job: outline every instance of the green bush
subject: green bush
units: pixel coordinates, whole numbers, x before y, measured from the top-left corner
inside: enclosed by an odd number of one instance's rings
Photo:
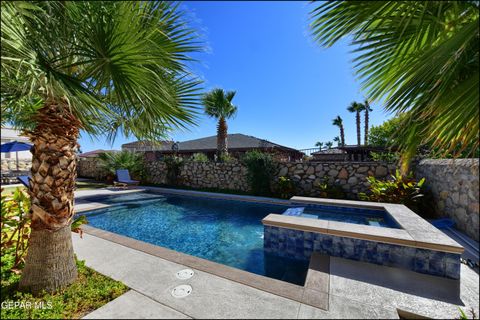
[[[276,185],[276,189],[278,194],[280,198],[288,199],[292,197],[295,193],[295,185],[293,181],[289,178],[284,176],[280,176],[282,177],[279,177]]]
[[[177,185],[179,182],[179,177],[181,170],[182,165],[183,166],[184,162],[183,158],[176,156],[165,156],[163,160],[165,162],[167,169],[167,184],[173,185]]]
[[[143,157],[142,153],[137,153],[125,150],[118,152],[107,152],[99,154],[100,166],[108,172],[111,176],[116,177],[116,170],[123,169],[127,169],[132,177],[136,179],[142,179],[144,174]]]
[[[399,160],[399,153],[393,152],[371,152],[370,155],[373,161],[383,161],[389,163],[397,163]]]
[[[324,198],[340,199],[344,199],[346,198],[345,193],[342,188],[338,185],[329,183],[329,178],[326,176],[324,176],[322,181],[314,186],[318,191],[319,189],[319,197]]]
[[[191,161],[196,162],[204,163],[209,161],[208,156],[203,153],[196,153],[192,155],[190,159]]]
[[[368,193],[359,193],[359,198],[362,200],[380,202],[404,204],[414,211],[418,212],[424,196],[422,192],[422,188],[426,178],[423,178],[418,181],[413,177],[413,173],[410,173],[406,176],[402,176],[397,169],[396,173],[389,178],[382,180],[376,178],[372,176],[368,177],[367,179],[370,184]]]
[[[221,153],[217,160],[220,162],[227,163],[235,161],[235,159],[234,157],[227,153]]]
[[[254,194],[259,195],[271,195],[271,184],[273,177],[274,172],[276,167],[275,162],[270,154],[261,152],[256,150],[247,152],[243,157],[242,160],[247,168],[247,178],[251,189]]]

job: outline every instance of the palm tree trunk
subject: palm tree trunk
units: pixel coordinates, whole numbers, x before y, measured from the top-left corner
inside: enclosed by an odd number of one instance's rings
[[[78,141],[80,122],[69,111],[67,100],[48,100],[36,116],[37,126],[33,131],[27,133],[33,143],[31,176],[29,192],[31,200],[31,223],[32,231],[24,269],[19,285],[21,290],[28,291],[37,294],[44,290],[48,292],[55,292],[73,282],[77,276],[77,271],[73,251],[70,227],[71,221],[74,214],[74,193],[76,173],[76,152],[78,148]]]
[[[364,144],[367,145],[368,145],[368,141],[369,125],[369,114],[368,105],[365,110],[365,119],[364,136]]]
[[[224,155],[228,154],[227,139],[227,135],[228,127],[226,121],[224,117],[221,117],[219,120],[217,130],[217,152],[218,156]]]
[[[341,145],[344,146],[345,146],[345,139],[344,128],[342,124],[340,127],[340,131]]]
[[[357,135],[357,145],[360,146],[361,144],[361,132],[360,128],[361,124],[360,117],[360,113],[358,110],[356,113],[356,117]]]

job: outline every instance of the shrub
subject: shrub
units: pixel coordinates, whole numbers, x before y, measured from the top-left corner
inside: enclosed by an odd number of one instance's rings
[[[314,186],[318,191],[319,189],[319,197],[323,198],[344,199],[346,197],[344,192],[342,188],[338,185],[329,183],[329,178],[326,176],[324,176],[322,181]]]
[[[135,178],[143,178],[144,173],[143,160],[143,156],[141,153],[137,153],[125,150],[118,152],[107,152],[99,154],[100,166],[108,172],[111,176],[116,177],[116,170],[123,169],[127,169],[131,175]]]
[[[235,161],[235,158],[229,154],[227,153],[224,153],[220,154],[220,155],[217,160],[220,162],[228,163],[231,162]]]
[[[192,155],[191,160],[191,161],[196,162],[204,163],[209,161],[208,156],[203,153],[196,153]]]
[[[382,180],[376,178],[372,176],[368,177],[367,179],[370,184],[368,193],[359,193],[359,198],[362,200],[380,202],[404,204],[414,211],[418,211],[419,207],[424,196],[422,192],[422,188],[426,178],[423,178],[418,181],[413,177],[413,173],[410,173],[406,176],[402,176],[397,169],[396,173],[389,178]]]
[[[18,187],[9,199],[5,196],[1,195],[1,243],[2,261],[3,263],[4,253],[9,253],[12,260],[11,267],[15,272],[22,268],[24,261],[24,257],[27,253],[29,236],[31,231],[29,211],[30,209],[30,200],[28,194]],[[71,225],[72,232],[76,232],[82,235],[81,225],[88,223],[85,216],[83,215],[76,218]]]
[[[242,160],[248,170],[247,174],[247,178],[251,189],[254,194],[259,195],[271,195],[271,184],[273,177],[275,169],[275,162],[270,154],[261,152],[256,150],[247,152],[243,157]]]
[[[30,207],[30,200],[27,194],[18,187],[13,193],[12,198],[7,200],[6,196],[1,195],[1,248],[2,254],[7,251],[12,252],[13,261],[12,264],[12,269],[17,269],[23,264],[28,245],[28,241],[30,234],[30,221],[28,216]]]
[[[378,152],[380,153],[375,152],[371,152],[371,154],[370,155],[373,161],[383,161],[389,163],[394,163],[398,162],[399,158],[399,154],[395,152]]]
[[[176,156],[167,156],[163,159],[166,165],[167,169],[167,184],[174,185],[178,184],[179,182],[179,177],[181,169],[182,165],[183,167],[184,162],[183,158]]]
[[[278,194],[281,198],[288,199],[292,197],[295,193],[295,185],[293,181],[289,178],[284,176],[282,176],[278,178],[278,179],[276,187]]]

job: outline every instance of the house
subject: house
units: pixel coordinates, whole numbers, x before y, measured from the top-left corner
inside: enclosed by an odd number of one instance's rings
[[[188,157],[196,153],[203,153],[213,160],[217,150],[217,136],[211,136],[203,138],[174,143],[173,141],[166,141],[154,143],[142,141],[139,141],[122,145],[122,150],[141,151],[145,151],[147,158],[158,159],[166,155],[175,153],[184,157]],[[302,159],[303,153],[295,149],[284,146],[262,139],[242,134],[228,134],[227,138],[229,154],[237,158],[248,151],[257,150],[274,154],[275,158],[279,160],[292,161]]]
[[[371,152],[376,152],[380,153],[390,151],[385,148],[376,146],[356,145],[346,145],[333,148],[319,151],[312,153],[313,159],[315,161],[371,161]],[[395,148],[390,149],[394,150]]]
[[[99,150],[95,150],[79,154],[78,157],[81,158],[94,158],[99,156],[99,154],[109,152],[118,152],[118,150],[109,150],[97,149]]]
[[[31,144],[31,143],[28,137],[21,135],[20,131],[9,127],[4,127],[6,128],[1,128],[1,144],[2,144],[14,141],[22,142]],[[18,151],[18,160],[27,160],[31,161],[32,156],[31,152],[27,150],[28,151]],[[1,159],[11,159],[16,160],[16,152],[8,152],[6,153],[1,153]]]

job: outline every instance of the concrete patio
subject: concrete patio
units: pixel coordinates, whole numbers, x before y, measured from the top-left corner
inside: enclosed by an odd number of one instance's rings
[[[328,300],[328,310],[314,307],[206,272],[194,269],[195,274],[190,280],[180,280],[175,277],[175,273],[188,267],[85,233],[82,240],[75,233],[73,237],[75,251],[79,259],[85,260],[86,264],[99,272],[124,283],[132,290],[99,309],[85,316],[87,318],[265,318],[399,318],[399,312],[404,316],[409,313],[435,318],[459,318],[458,305],[467,312],[472,308],[478,316],[479,279],[478,274],[467,266],[462,265],[460,282],[448,279],[419,274],[410,271],[336,258],[330,258],[327,292],[325,296]],[[190,284],[194,290],[188,297],[176,298],[171,295],[172,289],[179,284]]]

